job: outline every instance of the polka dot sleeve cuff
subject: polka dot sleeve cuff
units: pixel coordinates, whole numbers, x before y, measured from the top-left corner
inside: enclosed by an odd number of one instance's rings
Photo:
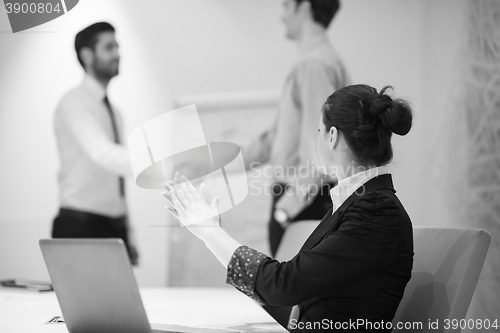
[[[234,252],[228,265],[226,283],[230,284],[237,289],[261,304],[265,304],[254,291],[256,274],[260,265],[267,256],[257,251],[246,246],[240,246]]]

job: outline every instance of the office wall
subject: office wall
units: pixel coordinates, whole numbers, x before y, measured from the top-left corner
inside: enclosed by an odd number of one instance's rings
[[[49,237],[51,221],[57,210],[57,177],[58,163],[51,119],[56,104],[63,92],[80,82],[82,74],[72,48],[75,32],[97,20],[106,20],[115,25],[122,58],[120,75],[110,84],[110,98],[123,112],[128,132],[144,121],[171,108],[171,100],[177,95],[262,90],[279,90],[296,56],[296,46],[283,38],[283,27],[279,21],[281,1],[263,0],[171,0],[165,1],[99,0],[85,0],[63,17],[24,33],[15,34],[5,33],[9,28],[5,11],[0,12],[0,80],[0,278],[15,277],[47,278],[37,243],[38,238]],[[445,60],[438,60],[442,52],[453,54],[453,44],[440,44],[440,38],[457,37],[448,27],[456,21],[454,1],[345,0],[329,32],[329,37],[342,55],[356,83],[367,83],[379,88],[387,84],[394,85],[395,94],[410,99],[415,111],[414,129],[404,138],[395,137],[394,177],[398,191],[415,224],[437,225],[444,222],[437,216],[431,221],[426,214],[425,199],[427,186],[425,182],[430,155],[429,131],[438,131],[427,123],[439,109],[429,102],[429,96],[439,100],[446,90],[433,73],[437,69],[442,69],[441,76],[449,75],[453,71]],[[168,265],[167,229],[148,227],[167,218],[162,199],[157,192],[138,188],[128,181],[128,198],[142,256],[141,265],[136,271],[140,286],[166,285]]]

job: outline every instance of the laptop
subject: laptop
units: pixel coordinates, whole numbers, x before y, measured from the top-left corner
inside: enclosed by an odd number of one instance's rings
[[[67,328],[70,333],[99,333],[103,332],[112,333],[141,333],[164,332],[193,333],[218,333],[239,332],[234,330],[201,328],[173,325],[161,325],[164,329],[153,329],[149,323],[138,289],[123,240],[119,239],[41,239],[39,243]]]

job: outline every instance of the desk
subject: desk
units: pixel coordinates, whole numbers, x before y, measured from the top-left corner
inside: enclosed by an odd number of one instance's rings
[[[141,288],[140,291],[143,303],[150,323],[159,323],[198,326],[226,327],[246,323],[275,323],[272,317],[256,303],[235,289],[225,288]],[[56,315],[62,315],[54,292],[36,292],[23,290],[0,288],[0,333],[55,333],[68,332],[64,324],[43,324]],[[266,332],[275,332],[275,330],[267,330]],[[283,328],[281,332],[288,332]]]

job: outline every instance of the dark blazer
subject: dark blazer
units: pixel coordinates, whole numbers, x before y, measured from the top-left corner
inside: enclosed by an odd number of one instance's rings
[[[252,296],[267,306],[299,306],[300,312],[293,332],[316,332],[342,327],[344,332],[383,331],[382,322],[391,322],[403,295],[405,287],[411,276],[413,260],[413,246],[412,225],[409,217],[403,206],[395,194],[391,174],[376,177],[366,183],[347,199],[332,216],[332,208],[306,241],[298,254],[289,261],[281,263],[259,253],[258,260],[246,252],[247,258],[242,263],[253,261],[255,274],[247,273],[253,280],[249,283]],[[371,322],[371,325],[360,326],[343,324],[352,322],[361,323]]]

